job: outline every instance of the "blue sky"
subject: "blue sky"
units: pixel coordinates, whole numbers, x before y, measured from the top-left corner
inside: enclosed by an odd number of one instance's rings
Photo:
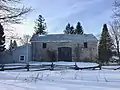
[[[40,13],[46,20],[48,32],[51,34],[52,33],[63,33],[63,31],[67,23],[69,22],[70,24],[75,26],[78,21],[81,22],[82,25],[85,33],[92,33],[96,35],[100,33],[102,28],[102,26],[104,23],[108,23],[108,21],[110,21],[112,13],[112,10],[113,0],[26,0],[22,3],[27,6],[33,6],[31,7],[35,10],[29,14],[24,22],[24,24],[19,25],[15,25],[17,32],[21,31],[20,35],[21,34],[29,34],[31,35],[34,31],[34,22],[37,18]]]

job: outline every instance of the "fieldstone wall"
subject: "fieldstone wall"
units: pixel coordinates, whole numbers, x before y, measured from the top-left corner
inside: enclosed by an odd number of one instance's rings
[[[49,50],[54,51],[55,51],[56,55],[56,57],[58,57],[58,48],[61,47],[71,47],[72,49],[72,61],[78,61],[89,60],[87,59],[92,60],[96,60],[98,54],[97,51],[97,41],[59,41],[57,42],[32,42],[32,60],[43,61],[50,61],[50,57],[49,59],[47,51]],[[88,46],[87,44],[88,48],[85,48],[84,46],[84,42],[87,42]],[[43,48],[43,43],[46,43],[47,45],[47,47],[45,48]],[[58,58],[56,58],[56,62],[58,59]]]

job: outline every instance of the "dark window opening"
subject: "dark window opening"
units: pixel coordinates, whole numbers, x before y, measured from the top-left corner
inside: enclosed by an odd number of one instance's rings
[[[43,48],[46,48],[47,46],[47,44],[45,43],[43,43]]]
[[[24,61],[25,59],[25,57],[24,56],[20,56],[20,61]]]
[[[87,42],[84,42],[84,48],[88,48],[88,46]]]

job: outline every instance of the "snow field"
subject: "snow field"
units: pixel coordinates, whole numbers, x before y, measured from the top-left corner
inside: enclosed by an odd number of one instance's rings
[[[106,70],[102,69],[104,70],[68,70],[50,71],[41,71],[35,72],[29,71],[31,72],[19,71],[8,71],[0,72],[0,90],[6,90],[10,89],[15,90],[101,90],[99,89],[108,90],[120,90],[120,71],[118,70]]]

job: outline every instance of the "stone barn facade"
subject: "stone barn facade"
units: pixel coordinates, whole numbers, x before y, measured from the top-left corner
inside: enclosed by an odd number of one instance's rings
[[[97,58],[98,53],[96,52],[98,52],[97,47],[98,41],[96,37],[92,34],[75,35],[58,34],[52,34],[50,35],[41,36],[39,35],[33,35],[33,36],[30,41],[31,43],[31,48],[32,60],[35,61],[75,61],[92,60],[96,60]]]

